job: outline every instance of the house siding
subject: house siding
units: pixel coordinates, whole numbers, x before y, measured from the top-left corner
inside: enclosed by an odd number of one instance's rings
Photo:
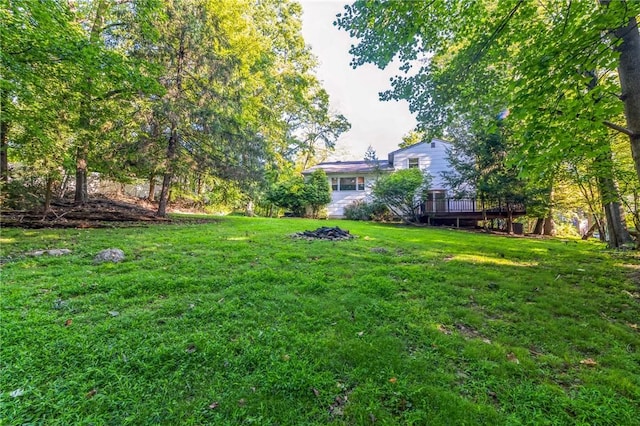
[[[431,190],[446,190],[446,185],[441,175],[441,172],[450,170],[450,166],[447,157],[447,143],[436,139],[433,141],[436,146],[432,147],[430,142],[421,143],[393,153],[393,165],[396,170],[408,168],[410,158],[419,158],[419,168],[422,170],[427,170],[431,175],[433,179],[431,185]]]
[[[328,175],[329,186],[331,183],[332,178],[364,176],[365,180],[365,190],[332,191],[331,195],[332,201],[327,207],[327,211],[328,217],[335,218],[344,218],[344,208],[355,201],[364,200],[371,194],[371,187],[376,178],[375,175],[369,175],[361,173],[353,173],[351,174],[332,174]]]

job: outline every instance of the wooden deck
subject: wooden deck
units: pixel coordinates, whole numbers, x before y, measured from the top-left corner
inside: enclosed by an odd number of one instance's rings
[[[526,214],[526,208],[525,203],[506,200],[457,199],[453,198],[437,198],[432,200],[428,200],[421,205],[420,214],[424,222],[434,223],[453,220],[460,221],[477,221],[485,219],[489,219],[506,218],[510,216],[515,218]]]

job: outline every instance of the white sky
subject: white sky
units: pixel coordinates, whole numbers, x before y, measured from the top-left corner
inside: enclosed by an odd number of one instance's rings
[[[336,145],[336,152],[331,159],[342,160],[362,160],[369,144],[376,150],[378,158],[383,159],[388,153],[397,149],[402,137],[416,126],[416,121],[409,111],[408,104],[404,101],[400,102],[392,101],[383,102],[379,100],[378,93],[390,88],[389,78],[399,71],[391,69],[380,70],[374,65],[366,64],[354,70],[350,66],[351,56],[348,51],[351,45],[355,43],[346,32],[332,25],[336,15],[342,12],[345,2],[340,0],[300,0],[304,10],[302,31],[306,41],[312,48],[313,53],[318,57],[320,64],[316,74],[331,97],[331,109],[344,115],[352,125],[351,130],[342,135]]]

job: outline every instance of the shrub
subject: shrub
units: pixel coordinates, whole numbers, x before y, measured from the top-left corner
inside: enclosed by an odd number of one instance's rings
[[[265,201],[279,207],[292,212],[294,216],[303,216],[308,206],[311,216],[317,218],[323,207],[327,205],[331,200],[331,190],[324,170],[316,170],[310,177],[306,183],[301,176],[295,176],[274,184],[267,193]]]
[[[0,192],[0,204],[3,208],[16,209],[25,209],[25,210],[37,208],[42,205],[43,193],[43,188],[39,183],[19,180],[14,179],[9,182],[2,185]]]
[[[344,214],[347,219],[352,220],[357,220],[366,221],[372,219],[372,214],[370,204],[363,200],[357,200],[344,207]]]
[[[303,193],[304,197],[304,201],[310,208],[312,217],[317,218],[322,208],[331,202],[331,189],[326,174],[321,168],[312,173],[307,182],[305,182]]]
[[[393,214],[409,222],[417,222],[419,219],[419,208],[426,198],[432,177],[416,168],[407,169],[399,170],[389,175],[383,176],[377,180],[372,189],[376,201],[387,206]]]
[[[284,181],[278,182],[271,187],[266,196],[267,203],[268,202],[290,211],[297,216],[301,216],[304,214],[306,204],[304,190],[305,184],[303,178],[296,176]]]
[[[367,221],[371,220],[378,221],[392,220],[392,216],[385,205],[374,201],[357,200],[343,208],[346,219],[355,220]]]

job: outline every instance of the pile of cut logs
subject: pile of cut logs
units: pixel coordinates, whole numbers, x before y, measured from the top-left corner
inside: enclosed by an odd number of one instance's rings
[[[343,230],[336,226],[337,227],[321,227],[313,231],[305,231],[293,234],[294,237],[299,238],[311,240],[315,239],[336,240],[341,240],[350,239],[354,237],[347,230]]]

